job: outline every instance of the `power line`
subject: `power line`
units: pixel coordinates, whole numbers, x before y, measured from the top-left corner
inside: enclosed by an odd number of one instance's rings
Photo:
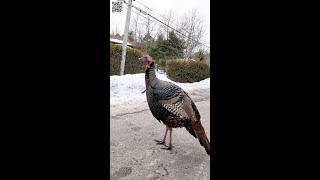
[[[172,22],[168,19],[155,11],[146,6],[141,3],[137,1],[139,3],[145,7],[149,9],[162,17],[168,20],[172,23],[175,24]],[[135,7],[138,11],[139,9],[139,12],[144,14],[147,15],[149,14],[138,7],[133,5],[131,6]],[[125,1],[124,2],[127,4]]]
[[[138,12],[134,11],[131,11],[134,13],[146,19],[148,19],[146,17],[142,15]],[[152,22],[160,26],[162,26],[162,25],[156,22],[149,20]],[[179,48],[178,47],[178,46],[176,42],[173,43],[175,43],[175,47],[173,48]],[[200,44],[200,46],[203,46],[203,44]],[[179,55],[178,49],[177,49],[178,55]],[[156,36],[159,34],[158,31]],[[173,55],[177,57],[175,54]],[[210,48],[209,46],[208,48]]]
[[[167,22],[170,22],[178,27],[179,25],[171,21],[171,20],[164,16],[158,13],[145,5],[136,0],[136,2],[137,2],[148,9],[154,12],[165,19],[169,21]],[[180,28],[185,31],[185,32],[190,34],[190,32],[189,32],[182,27]]]
[[[151,20],[152,19],[147,19],[147,17],[146,17],[142,15],[141,15],[140,11],[136,11],[138,12],[134,11],[131,11],[134,13],[138,15],[139,15],[139,16],[151,21],[152,22],[160,26],[164,26],[156,22]],[[175,42],[175,46],[177,46],[175,48],[179,47],[178,46]],[[175,57],[178,57],[176,56],[178,55],[174,54]],[[178,54],[179,56],[179,51]]]
[[[175,31],[183,36],[187,38],[189,38],[189,37],[179,31],[175,29],[163,22],[153,16],[146,12],[136,6],[133,5],[131,6],[138,10],[142,13],[151,17],[161,23]],[[196,40],[196,42],[200,43],[198,44],[203,44],[201,45],[208,47],[206,48],[210,48],[210,47],[201,42]]]
[[[139,10],[138,12],[135,11],[131,11],[142,17],[148,20],[147,17],[141,15]],[[149,20],[154,23],[159,25],[159,26],[162,26],[157,23],[153,21],[150,19]],[[128,9],[126,7],[123,8]]]
[[[148,13],[144,11],[138,7],[134,5],[131,6],[133,7],[140,11],[140,13],[142,13],[149,16],[163,24],[168,27],[172,29],[182,35],[187,38],[189,38],[189,37],[177,30],[171,27],[165,23],[156,18]],[[201,42],[196,40],[195,42],[197,42],[202,45],[208,48],[210,48],[210,47]],[[124,3],[125,3],[127,4],[125,0]],[[147,8],[151,10],[151,9],[147,7]],[[145,4],[144,6],[146,7]]]
[[[123,14],[124,11],[122,11],[117,18],[115,18],[111,24],[115,23],[119,18],[123,16],[124,12]]]
[[[146,19],[147,19],[147,18],[143,16],[138,12],[132,11],[133,12],[142,17]],[[180,55],[177,48],[178,48],[178,46],[176,42],[173,43],[175,43],[175,47],[173,47],[177,49],[178,56],[179,55]],[[160,26],[162,26],[162,25],[156,22],[152,21],[149,19],[150,21]],[[177,57],[175,53],[174,55],[176,57]],[[157,32],[157,34],[158,34],[158,33]]]
[[[166,19],[167,18],[163,16],[150,8],[136,0],[136,2],[137,2],[148,9],[154,12],[162,17]]]
[[[160,24],[150,19],[149,19],[146,17],[142,15],[141,15],[139,11],[135,12],[137,11],[131,11],[134,13],[141,17],[142,17],[151,22],[161,27],[162,27],[164,26]],[[156,36],[160,35],[159,34],[158,30]]]
[[[160,26],[164,26],[152,20],[147,18],[147,17],[141,15],[140,12],[132,11],[133,12],[142,17],[154,23],[155,24],[156,24]]]
[[[169,23],[170,22],[178,27],[180,26],[175,23],[171,21],[171,20],[160,14],[155,11],[147,6],[143,4],[137,0],[135,1],[137,2],[146,8],[154,12],[165,19],[166,21],[167,19]],[[192,34],[182,27],[180,27],[180,29],[189,34]],[[206,44],[199,42],[201,41],[194,41],[197,42],[202,45],[208,47],[206,48],[210,48],[209,46],[205,45]],[[172,29],[174,28],[169,27]],[[190,38],[188,37],[187,37],[188,39]],[[165,25],[168,26],[170,25]],[[178,32],[177,29],[176,31]]]

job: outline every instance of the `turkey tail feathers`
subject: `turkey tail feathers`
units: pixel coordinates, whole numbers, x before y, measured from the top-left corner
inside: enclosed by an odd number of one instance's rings
[[[210,143],[206,135],[203,127],[200,122],[198,122],[194,124],[193,123],[192,127],[196,135],[199,140],[200,144],[204,147],[208,155],[210,156]]]

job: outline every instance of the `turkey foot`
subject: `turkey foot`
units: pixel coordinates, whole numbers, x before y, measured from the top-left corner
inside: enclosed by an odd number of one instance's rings
[[[162,144],[167,147],[165,143],[166,138],[168,130],[170,129],[167,127],[165,133],[164,137],[162,141],[160,140],[155,140],[153,141],[157,142],[158,146],[160,144]]]
[[[168,128],[166,129],[168,130],[169,129],[170,133],[169,144],[170,145],[166,147],[168,148],[162,148],[160,149],[171,150],[173,146],[172,147],[171,141],[172,143],[172,128]],[[167,134],[167,130],[166,132]],[[166,136],[165,135],[165,137],[166,137]]]
[[[162,148],[160,149],[168,150],[172,150],[172,147],[174,146],[170,145],[168,146],[166,147],[168,148]]]
[[[160,141],[161,140],[153,140],[158,143],[155,144],[159,145],[162,144],[167,147],[167,145],[166,145],[164,140]]]

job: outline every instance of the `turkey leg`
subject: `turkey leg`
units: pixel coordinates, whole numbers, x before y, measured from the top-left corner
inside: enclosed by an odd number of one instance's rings
[[[158,143],[156,144],[161,144],[165,145],[166,135],[167,137],[167,132],[169,128],[166,126],[166,129],[164,137],[162,141],[158,140],[153,140],[156,142]],[[171,140],[170,139],[170,141],[171,141]]]
[[[173,149],[171,148],[173,147],[171,141],[172,143],[172,127],[169,128],[170,133],[169,142],[169,146],[166,148],[160,148],[162,149],[169,150]]]

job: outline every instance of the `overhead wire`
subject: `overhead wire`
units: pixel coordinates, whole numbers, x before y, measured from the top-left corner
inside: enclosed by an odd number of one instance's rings
[[[173,30],[180,34],[181,35],[187,38],[189,38],[188,36],[183,33],[179,31],[174,28],[173,28],[160,20],[157,18],[153,16],[149,13],[146,12],[140,8],[134,5],[131,6],[133,7],[139,11],[139,12],[149,16],[161,23],[167,27],[168,27]],[[210,47],[201,42],[197,40],[194,41],[197,42],[202,45],[208,48],[210,48]],[[124,1],[127,5],[129,4]]]

